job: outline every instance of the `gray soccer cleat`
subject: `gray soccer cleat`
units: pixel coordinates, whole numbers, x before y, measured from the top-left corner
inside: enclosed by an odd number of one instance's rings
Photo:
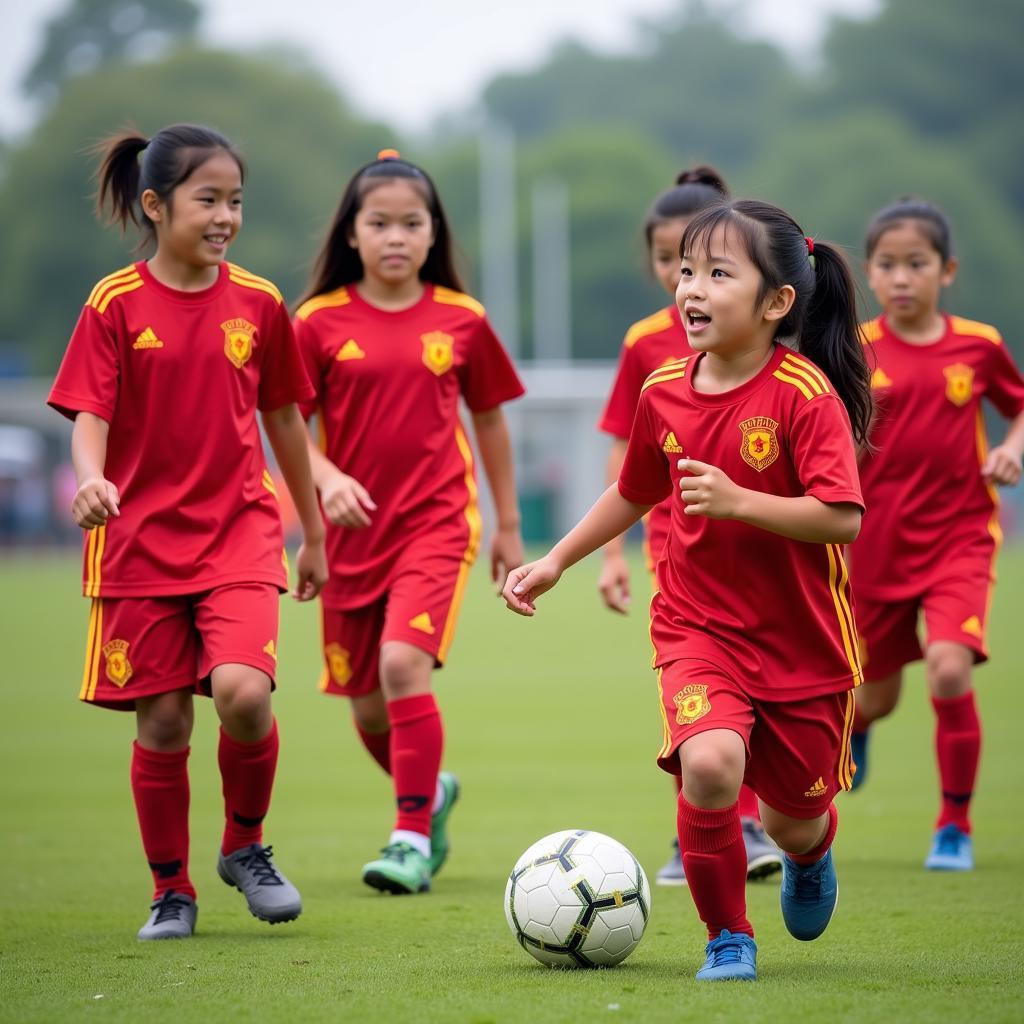
[[[276,868],[272,862],[272,847],[253,844],[226,856],[220,853],[217,866],[218,874],[225,883],[239,889],[245,896],[250,912],[259,919],[274,924],[293,920],[301,914],[302,904],[299,892]]]
[[[747,880],[751,881],[763,879],[782,870],[783,866],[782,853],[768,837],[760,823],[752,817],[745,817],[740,820],[747,860]]]
[[[197,904],[191,897],[176,892],[172,889],[165,892],[151,904],[151,916],[136,935],[140,941],[189,938],[193,935],[197,916]]]
[[[678,839],[674,838],[671,843],[672,853],[669,859],[662,868],[657,871],[655,878],[655,884],[663,886],[687,886],[687,882],[681,858]]]

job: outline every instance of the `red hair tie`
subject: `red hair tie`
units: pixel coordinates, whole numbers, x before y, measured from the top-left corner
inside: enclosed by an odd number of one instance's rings
[[[808,250],[809,255],[813,255],[814,251],[814,239],[806,235],[804,239]]]
[[[396,160],[400,159],[400,154],[398,150],[393,148],[387,148],[379,151],[377,155],[377,161]]]

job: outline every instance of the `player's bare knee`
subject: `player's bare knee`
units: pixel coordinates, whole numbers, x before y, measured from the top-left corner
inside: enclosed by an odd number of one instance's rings
[[[927,674],[929,686],[932,695],[940,699],[948,699],[961,696],[970,690],[972,681],[970,660],[953,656],[941,656],[934,659],[928,659]]]
[[[389,731],[390,725],[387,710],[383,700],[373,703],[353,702],[352,709],[352,716],[357,727],[365,733],[373,735],[379,735]]]
[[[245,732],[259,731],[269,722],[271,685],[268,677],[259,670],[237,667],[232,670],[216,674],[213,683],[213,691],[219,718],[231,734],[240,729]]]
[[[429,689],[432,660],[429,655],[410,645],[396,642],[383,644],[380,655],[379,671],[383,692],[388,700],[394,700],[424,692]]]
[[[166,751],[179,750],[187,746],[191,736],[193,721],[193,712],[190,699],[174,699],[169,693],[156,698],[137,701],[137,737],[142,746],[151,750]]]
[[[785,852],[798,855],[808,852],[821,842],[822,824],[820,819],[802,820],[778,814],[769,813],[762,816],[762,823],[766,831],[773,841]]]
[[[737,799],[743,777],[743,764],[731,752],[707,746],[687,753],[683,759],[683,789],[688,800],[697,802],[701,805],[708,803],[719,805],[724,801]]]

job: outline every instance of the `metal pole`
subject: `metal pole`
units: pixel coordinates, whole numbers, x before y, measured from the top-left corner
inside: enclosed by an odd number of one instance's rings
[[[569,362],[572,357],[569,190],[563,181],[544,177],[535,182],[532,192],[532,243],[534,356],[538,361]]]

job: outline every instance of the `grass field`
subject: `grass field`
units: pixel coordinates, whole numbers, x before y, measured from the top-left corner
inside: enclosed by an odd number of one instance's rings
[[[305,913],[296,923],[271,928],[250,917],[239,894],[220,883],[214,871],[221,820],[213,706],[200,705],[192,755],[192,861],[200,908],[197,936],[188,942],[141,944],[133,936],[145,917],[150,890],[127,783],[133,719],[77,704],[88,604],[77,596],[75,560],[50,558],[4,561],[4,677],[0,753],[5,871],[0,893],[0,1021],[394,1021],[475,1024],[700,1021],[1018,1021],[1022,1017],[1024,906],[1020,733],[1024,710],[1020,629],[1024,590],[1024,549],[1004,553],[992,624],[993,663],[978,674],[986,744],[975,821],[978,870],[967,876],[930,875],[922,869],[936,806],[930,714],[919,670],[911,671],[903,705],[874,735],[871,782],[856,796],[843,795],[836,856],[843,897],[828,933],[812,944],[797,943],[785,933],[779,914],[777,882],[749,887],[750,914],[758,933],[760,981],[755,985],[698,985],[693,979],[706,941],[687,891],[656,889],[646,938],[625,965],[604,972],[555,972],[539,966],[513,943],[501,910],[506,873],[527,844],[550,831],[579,826],[605,831],[631,846],[652,878],[667,852],[675,818],[670,783],[652,763],[661,736],[642,607],[623,621],[598,608],[593,563],[574,569],[532,622],[511,616],[487,589],[484,568],[477,567],[450,665],[437,679],[448,728],[446,764],[463,778],[463,797],[453,817],[453,854],[430,895],[400,899],[381,896],[360,884],[359,868],[385,842],[391,823],[390,787],[353,738],[344,702],[319,696],[316,609],[286,604],[281,642],[281,676],[276,705],[282,732],[282,760],[266,837],[305,899]]]

